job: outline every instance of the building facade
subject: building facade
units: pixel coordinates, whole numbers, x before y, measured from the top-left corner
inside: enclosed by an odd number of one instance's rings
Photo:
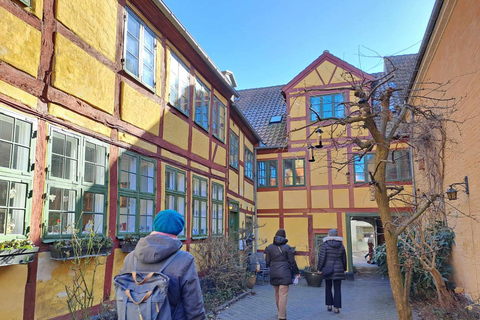
[[[257,209],[260,238],[267,239],[266,245],[271,242],[277,228],[285,228],[290,245],[295,247],[297,263],[302,268],[314,263],[323,238],[331,228],[337,228],[339,235],[344,237],[344,244],[347,249],[348,273],[353,274],[351,220],[368,221],[376,232],[377,243],[383,243],[383,233],[375,201],[371,197],[368,172],[373,164],[375,155],[370,154],[357,161],[355,146],[351,142],[355,137],[366,141],[370,134],[359,125],[336,126],[322,120],[322,147],[319,146],[317,127],[316,122],[318,118],[342,118],[355,110],[349,103],[357,101],[351,89],[353,83],[373,82],[384,73],[372,75],[367,74],[326,51],[286,85],[244,90],[239,91],[240,97],[236,102],[262,138],[263,144],[257,149]],[[396,147],[397,163],[388,167],[387,181],[397,185],[403,185],[407,193],[412,191],[409,149],[405,143],[399,143]],[[415,54],[385,58],[385,73],[397,67],[395,83],[400,87],[408,84],[415,60]],[[405,212],[411,209],[400,203],[394,203],[396,212]]]
[[[453,281],[460,291],[464,290],[468,297],[475,301],[480,298],[480,255],[479,251],[480,231],[479,217],[480,199],[478,195],[480,176],[477,161],[477,148],[475,137],[479,135],[479,128],[475,119],[477,104],[480,100],[480,90],[478,86],[480,75],[478,71],[480,67],[480,44],[478,40],[480,32],[478,21],[480,14],[480,4],[474,0],[456,1],[436,1],[419,54],[419,58],[415,70],[417,70],[412,80],[412,92],[421,92],[426,89],[432,92],[431,97],[438,100],[429,102],[430,106],[436,104],[440,108],[445,108],[454,103],[457,111],[449,115],[449,119],[459,123],[450,122],[446,124],[446,135],[449,141],[445,153],[444,163],[445,167],[442,189],[446,191],[451,184],[463,182],[466,175],[468,177],[469,195],[462,186],[454,186],[459,190],[457,201],[447,201],[446,208],[449,226],[453,227],[455,232],[455,244],[453,249],[451,262],[453,266]],[[419,154],[414,168],[416,180],[420,183],[425,179],[425,168],[420,165],[422,158]],[[444,93],[434,89],[432,83],[444,83]],[[416,98],[412,96],[412,103],[416,103]],[[453,97],[456,101],[445,102]]]
[[[163,3],[156,0],[63,1],[59,0],[9,0],[0,2],[0,223],[0,241],[27,236],[41,249],[34,261],[27,264],[0,267],[0,319],[47,319],[67,316],[66,295],[62,282],[69,280],[68,262],[51,260],[49,245],[60,239],[69,238],[74,231],[81,235],[93,229],[96,234],[114,238],[115,247],[97,272],[95,303],[112,298],[112,280],[121,268],[125,255],[120,248],[120,241],[127,235],[145,235],[152,231],[152,223],[155,213],[164,209],[175,209],[185,216],[186,228],[181,235],[185,250],[190,250],[197,240],[214,235],[233,233],[240,227],[253,221],[254,209],[254,149],[259,143],[258,136],[232,101],[238,95],[233,87],[235,80],[232,73],[220,71]]]

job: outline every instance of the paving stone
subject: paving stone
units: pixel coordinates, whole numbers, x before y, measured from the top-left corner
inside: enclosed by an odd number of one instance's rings
[[[342,307],[339,314],[328,312],[325,303],[325,295],[324,282],[320,288],[308,287],[304,278],[296,285],[291,285],[288,298],[287,309],[287,319],[292,320],[328,319],[361,320],[394,320],[398,318],[393,297],[388,279],[384,279],[378,274],[367,273],[356,277],[354,281],[342,281]],[[274,290],[270,284],[255,286],[254,290],[255,294],[242,299],[217,315],[217,320],[277,320],[277,312],[274,299]]]

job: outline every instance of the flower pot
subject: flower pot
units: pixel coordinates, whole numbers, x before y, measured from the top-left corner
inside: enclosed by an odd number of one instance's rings
[[[1,250],[0,253],[0,266],[5,266],[17,264],[26,264],[34,260],[35,256],[39,249],[39,247],[34,247],[31,249],[23,249]]]
[[[56,260],[69,260],[75,258],[73,247],[69,246],[62,247],[58,248],[53,245],[49,245],[51,259]],[[112,247],[93,248],[89,250],[85,247],[82,247],[80,253],[79,258],[91,257],[96,256],[105,256],[111,254]]]
[[[256,275],[253,275],[247,278],[246,279],[246,284],[247,288],[251,289],[255,286],[256,282]]]
[[[121,241],[121,249],[123,253],[128,253],[134,251],[135,247],[136,247],[137,243],[135,243],[125,242]]]
[[[307,283],[308,286],[317,287],[321,287],[323,277],[322,275],[317,273],[318,272],[304,271]]]

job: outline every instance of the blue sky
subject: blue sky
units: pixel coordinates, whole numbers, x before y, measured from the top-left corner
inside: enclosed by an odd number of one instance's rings
[[[235,75],[238,85],[237,89],[242,89],[286,84],[326,50],[353,65],[369,73],[382,71],[383,65],[377,53],[383,56],[418,52],[433,6],[434,0],[260,0],[163,0],[221,70],[231,70]]]

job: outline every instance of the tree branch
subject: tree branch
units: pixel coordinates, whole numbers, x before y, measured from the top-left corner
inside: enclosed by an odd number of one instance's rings
[[[427,198],[427,201],[420,210],[417,211],[409,220],[404,223],[397,229],[396,233],[396,237],[402,233],[407,227],[409,225],[412,223],[422,215],[430,206],[435,200],[441,196],[442,195],[436,194],[430,196],[430,198]]]

